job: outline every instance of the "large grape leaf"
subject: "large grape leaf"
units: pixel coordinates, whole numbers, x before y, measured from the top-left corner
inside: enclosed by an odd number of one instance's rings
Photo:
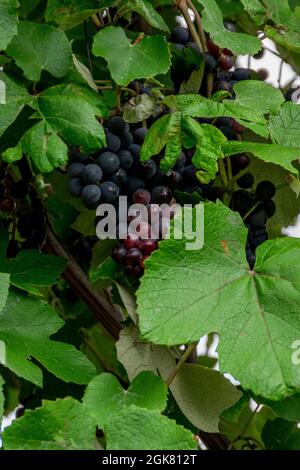
[[[21,83],[19,83],[4,73],[0,71],[0,86],[1,84],[0,93],[1,97],[0,102],[0,136],[2,136],[5,131],[15,120],[25,105],[31,101],[31,98],[26,89]],[[4,95],[2,98],[2,90]]]
[[[17,15],[18,1],[16,0],[2,0],[0,4],[0,50],[5,50],[7,46],[13,37],[17,34],[18,14]]]
[[[52,26],[45,24],[40,24],[24,21],[20,21],[18,28],[18,34],[12,40],[7,49],[7,54],[14,58],[17,64],[24,72],[27,79],[34,81],[39,81],[43,70],[46,70],[54,76],[60,78],[67,74],[68,70],[71,65],[72,61],[71,47],[67,37],[62,31],[58,31]]]
[[[197,0],[203,7],[202,16],[204,29],[208,32],[213,41],[220,47],[229,49],[236,54],[250,54],[252,55],[258,52],[261,48],[261,43],[258,38],[247,34],[230,32],[225,29],[223,22],[223,15],[215,0]]]
[[[286,170],[293,174],[298,175],[299,173],[295,166],[291,163],[299,158],[300,158],[300,151],[296,148],[283,147],[282,145],[262,143],[251,142],[243,141],[231,141],[222,146],[222,150],[226,156],[237,154],[244,152],[250,153],[264,161],[268,163],[272,163],[276,165],[279,165]]]
[[[300,106],[294,103],[290,102],[285,102],[282,106],[277,116],[272,116],[269,123],[270,135],[273,141],[283,146],[300,148],[300,137],[299,133],[300,117]]]
[[[197,448],[197,442],[192,433],[183,427],[176,424],[176,422],[162,415],[156,410],[148,410],[136,407],[132,406],[120,410],[112,415],[105,427],[106,447],[109,450],[191,450]]]
[[[220,336],[219,354],[221,371],[230,373],[239,380],[245,389],[251,389],[255,394],[274,400],[278,400],[300,390],[300,370],[291,363],[291,344],[299,337],[300,329],[299,307],[300,303],[300,265],[297,261],[300,251],[300,240],[283,238],[266,242],[257,249],[257,260],[254,270],[250,270],[245,257],[245,248],[247,232],[239,215],[227,208],[221,203],[204,205],[204,247],[199,250],[186,250],[186,240],[165,240],[160,245],[160,249],[146,261],[146,270],[137,293],[140,327],[143,338],[158,344],[172,345],[193,342],[209,332],[218,332]],[[196,218],[195,208],[192,215]],[[159,295],[160,303],[156,302]]]
[[[94,366],[88,360],[84,354],[77,350],[71,345],[50,340],[49,337],[58,331],[64,323],[50,306],[41,301],[10,292],[6,305],[0,313],[0,339],[6,344],[6,366],[19,376],[42,387],[42,370],[31,361],[31,356],[55,375],[64,381],[82,384],[88,383],[95,374]]]
[[[123,0],[118,4],[119,10],[119,15],[122,15],[122,12],[126,13],[126,15],[130,12],[135,12],[144,17],[149,24],[155,28],[164,31],[169,32],[169,29],[167,25],[160,14],[158,13],[150,2],[146,0]]]
[[[38,96],[38,101],[39,115],[42,117],[48,131],[53,134],[52,138],[54,143],[51,147],[51,161],[58,163],[57,150],[62,159],[62,145],[58,145],[55,134],[61,136],[64,140],[70,144],[80,146],[85,153],[94,152],[100,148],[105,144],[105,135],[103,127],[97,120],[96,116],[102,116],[102,100],[98,95],[90,90],[81,87],[74,84],[52,86]],[[41,157],[39,160],[39,165],[48,166],[50,161],[49,145],[46,152],[48,163],[45,158],[41,161]],[[29,146],[28,152],[35,155],[36,149]]]
[[[48,0],[45,16],[46,19],[49,23],[53,21],[59,25],[60,29],[64,30],[68,30],[83,22],[85,20],[105,7],[109,7],[113,4],[112,0],[69,0],[62,3],[61,0]]]
[[[131,80],[139,78],[149,78],[159,74],[164,74],[169,70],[170,62],[170,54],[168,44],[163,36],[147,36],[137,43],[131,43],[127,37],[123,29],[119,27],[109,26],[99,31],[94,37],[93,52],[96,56],[104,57],[108,63],[109,69],[113,79],[120,85],[126,86]]]
[[[72,397],[67,398],[54,401],[44,401],[42,407],[32,410],[26,410],[24,416],[14,422],[5,431],[3,435],[3,443],[5,450],[88,450],[99,449],[96,438],[96,429],[94,420],[86,411],[84,406]]]
[[[103,373],[95,377],[89,384],[85,393],[83,401],[86,406],[88,411],[94,418],[99,428],[104,429],[105,424],[109,422],[112,415],[121,409],[126,408],[132,405],[150,410],[155,410],[162,411],[166,408],[167,400],[167,387],[161,378],[151,372],[145,371],[134,378],[127,390],[124,390],[115,376],[107,373]]]
[[[243,80],[235,84],[233,88],[236,96],[235,98],[235,102],[249,108],[254,107],[255,111],[264,114],[268,113],[275,114],[279,111],[281,104],[285,101],[281,91],[271,85],[259,80]]]

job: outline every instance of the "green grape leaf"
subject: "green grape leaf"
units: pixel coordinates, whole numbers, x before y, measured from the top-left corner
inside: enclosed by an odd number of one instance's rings
[[[7,273],[0,272],[1,287],[0,288],[0,312],[2,311],[6,304],[8,296],[10,279],[10,275]]]
[[[103,57],[108,63],[109,69],[113,79],[120,85],[125,86],[134,79],[143,78],[150,78],[160,74],[164,74],[168,71],[170,64],[170,55],[167,42],[163,36],[146,36],[139,42],[135,44],[130,42],[123,29],[119,27],[109,26],[99,31],[94,38],[93,51],[94,55]],[[122,61],[119,60],[122,56]]]
[[[274,420],[267,422],[262,431],[262,438],[264,443],[267,450],[298,450],[300,446],[300,431],[297,426],[297,423],[292,423],[281,418],[277,418]]]
[[[300,389],[300,370],[291,363],[291,346],[300,333],[300,324],[297,313],[300,302],[300,276],[297,259],[300,252],[300,240],[284,238],[268,241],[258,247],[256,264],[254,270],[250,270],[245,256],[245,248],[247,231],[239,215],[233,212],[221,203],[214,204],[208,203],[204,206],[204,244],[202,249],[196,249],[190,246],[186,249],[186,239],[179,240],[173,239],[163,241],[160,245],[160,249],[146,261],[146,270],[137,293],[139,321],[142,337],[157,344],[173,345],[193,342],[209,332],[218,332],[220,336],[219,354],[221,371],[230,373],[242,384],[243,388],[252,390],[256,394],[272,400],[278,400]],[[157,305],[158,290],[165,292]],[[196,208],[192,210],[195,226],[197,213]],[[288,308],[286,304],[287,296],[289,300]],[[289,268],[293,263],[293,271]],[[267,373],[265,366],[268,362]]]
[[[262,3],[258,0],[241,0],[241,2],[244,8],[249,14],[251,18],[256,24],[260,25],[264,22],[265,18],[266,11],[265,8]]]
[[[72,55],[73,60],[73,64],[75,68],[84,81],[86,82],[91,89],[97,93],[98,93],[98,89],[96,84],[89,69],[78,59],[77,58],[75,54]]]
[[[146,0],[123,0],[118,4],[120,17],[124,11],[126,15],[130,12],[134,11],[145,18],[148,24],[152,26],[157,29],[167,32],[169,32],[169,29],[167,25],[160,14],[158,13],[150,2]]]
[[[140,122],[150,117],[154,113],[156,104],[154,99],[150,96],[144,93],[136,97],[131,98],[124,107],[123,116],[124,120],[129,123],[133,123]]]
[[[148,410],[136,407],[132,405],[113,414],[105,426],[104,431],[108,450],[191,450],[197,448],[197,443],[191,432],[181,426],[177,425],[176,422],[162,415],[156,410]]]
[[[266,120],[264,116],[261,112],[256,111],[255,107],[249,108],[233,100],[225,100],[221,102],[205,98],[198,94],[180,94],[176,96],[176,104],[178,109],[183,115],[187,115],[193,117],[203,117],[207,118],[226,117],[232,117],[241,124],[256,133],[264,137],[268,137],[269,133]],[[266,108],[264,113],[268,113],[268,108]]]
[[[3,391],[3,387],[5,383],[5,382],[1,375],[0,378],[0,426],[1,426],[3,414],[4,412],[4,407],[5,399]]]
[[[209,33],[213,41],[221,48],[228,48],[235,54],[250,54],[252,55],[258,52],[261,48],[261,43],[258,38],[247,34],[230,32],[225,29],[223,22],[223,15],[215,0],[197,0],[203,6],[202,17],[204,29]]]
[[[112,0],[69,0],[63,4],[62,4],[61,0],[48,0],[47,7],[45,15],[46,21],[57,23],[61,29],[65,31],[73,28],[99,11],[104,8],[112,6]]]
[[[192,161],[196,168],[201,169],[197,174],[202,183],[207,183],[215,177],[218,170],[217,160],[224,157],[222,146],[227,140],[223,133],[220,130],[213,126],[208,124],[200,124],[190,117],[186,116],[182,118],[182,128],[185,133],[189,135],[190,139],[194,140],[193,145],[195,148],[195,152]]]
[[[278,237],[282,236],[282,229],[294,223],[296,218],[300,212],[300,199],[291,186],[291,174],[279,166],[259,160],[255,158],[251,158],[250,165],[247,170],[251,172],[253,175],[257,184],[261,181],[270,179],[270,175],[272,175],[272,181],[275,185],[277,189],[276,193],[273,199],[276,205],[276,211],[274,216],[268,220],[267,225],[268,233],[270,238]]]
[[[73,346],[68,344],[50,340],[49,337],[58,331],[65,324],[55,312],[44,302],[10,292],[6,305],[0,314],[0,339],[6,344],[6,366],[19,376],[37,385],[42,387],[42,370],[30,360],[34,358],[52,373],[64,381],[82,384],[88,383],[96,373],[94,367],[85,356]]]
[[[150,128],[146,136],[141,149],[141,160],[144,161],[148,160],[151,156],[159,154],[165,146],[165,154],[161,164],[161,168],[166,171],[174,165],[181,151],[181,115],[178,111],[173,113],[170,113],[157,120]]]
[[[18,17],[17,10],[19,5],[17,0],[2,0],[0,6],[0,50],[5,50],[7,46],[15,35],[17,34]]]
[[[233,88],[236,96],[235,102],[241,105],[249,108],[253,107],[255,111],[264,114],[268,113],[275,114],[279,112],[280,107],[284,101],[283,93],[278,89],[262,81],[254,80],[243,80],[235,84]]]
[[[39,171],[43,173],[50,172],[58,166],[66,164],[68,160],[68,148],[64,141],[59,137],[57,133],[48,130],[46,122],[39,122],[29,129],[24,135],[22,141],[22,149],[24,153],[30,156],[34,164]]]
[[[1,271],[5,273],[5,272],[10,274],[10,283],[20,288],[31,286],[51,286],[54,284],[61,273],[65,268],[67,264],[66,260],[57,256],[48,255],[41,253],[37,250],[23,250],[25,251],[20,251],[16,257],[12,259],[1,263]]]
[[[47,71],[57,78],[60,78],[66,75],[72,62],[71,46],[65,34],[46,24],[39,24],[25,21],[21,21],[18,26],[18,34],[12,40],[7,49],[7,54],[15,59],[16,63],[24,72],[27,79],[34,81],[39,81],[43,70]]]
[[[160,377],[148,371],[144,371],[135,377],[127,390],[124,390],[115,376],[107,373],[103,373],[95,377],[89,384],[86,390],[83,400],[90,415],[94,417],[95,421],[100,428],[104,429],[105,425],[110,422],[111,416],[123,408],[127,408],[133,405],[139,408],[162,411],[165,409],[167,402],[167,387]]]
[[[279,45],[299,54],[300,50],[300,36],[299,32],[283,29],[277,29],[271,26],[267,26],[263,29],[267,37],[275,42]]]
[[[22,159],[23,154],[22,153],[22,145],[20,141],[16,147],[8,148],[2,153],[2,155],[3,161],[4,161],[9,164],[10,164],[21,159]]]
[[[277,401],[276,402],[272,401],[267,401],[265,402],[276,414],[278,416],[285,419],[285,420],[295,422],[299,421],[300,417],[300,395],[296,394],[283,400]]]
[[[220,416],[223,411],[233,406],[243,394],[224,377],[219,372],[197,364],[185,364],[178,372],[170,385],[170,389],[179,407],[188,420],[198,429],[208,432],[218,432]],[[166,380],[176,365],[175,359],[167,349],[156,350],[157,363],[160,375]]]
[[[93,418],[88,415],[84,406],[72,397],[52,401],[44,401],[42,407],[31,410],[26,410],[24,416],[14,422],[7,428],[3,434],[3,442],[5,450],[94,450],[98,448],[95,432],[96,430]]]
[[[225,155],[227,156],[241,153],[246,152],[250,153],[264,161],[268,163],[272,163],[280,166],[288,171],[293,174],[298,175],[299,171],[291,163],[299,158],[300,158],[300,151],[296,148],[283,147],[282,145],[261,143],[242,141],[228,141],[222,148]]]
[[[96,116],[102,116],[101,107],[103,104],[100,96],[88,89],[83,88],[74,84],[52,86],[38,96],[38,102],[39,112],[47,126],[48,131],[59,135],[71,145],[81,146],[83,152],[92,153],[104,146],[106,141],[104,130],[101,124],[97,121]]]
[[[122,270],[120,265],[118,265],[111,257],[107,257],[101,264],[97,266],[90,270],[89,277],[92,283],[93,283],[99,280],[105,281],[110,281],[118,279],[122,274]]]
[[[269,124],[270,134],[272,141],[276,143],[287,147],[291,147],[300,148],[300,138],[298,130],[300,123],[300,108],[297,104],[289,102],[285,102],[282,106],[277,116],[271,116]]]
[[[15,80],[4,73],[0,71],[0,136],[2,136],[7,128],[13,123],[26,104],[31,102],[31,97],[28,93],[25,87],[20,83]]]
[[[72,225],[72,228],[78,232],[86,236],[95,236],[96,234],[95,219],[95,212],[91,210],[84,210],[79,213],[79,214],[75,221]]]

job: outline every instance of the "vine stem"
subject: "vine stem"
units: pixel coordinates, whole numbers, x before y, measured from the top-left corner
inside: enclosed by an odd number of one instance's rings
[[[187,0],[179,0],[177,3],[177,7],[181,12],[187,24],[189,30],[193,38],[193,39],[199,48],[200,52],[203,52],[203,48],[202,44],[195,27],[189,13],[187,4]]]
[[[203,28],[202,19],[198,11],[191,0],[187,0],[187,3],[190,8],[193,12],[195,16],[196,21],[198,28],[198,34],[199,34],[203,49],[203,51],[207,52],[207,43],[205,33]]]
[[[91,17],[92,21],[96,28],[96,29],[100,30],[103,25],[102,26],[101,22],[96,14],[93,14]]]
[[[258,201],[245,215],[243,218],[243,221],[245,221],[249,216],[250,215],[254,212],[257,207],[261,204],[261,201]]]
[[[179,371],[187,360],[194,350],[198,343],[194,342],[189,345],[184,352],[176,365],[169,375],[166,380],[166,383],[169,387]]]
[[[228,179],[225,167],[224,162],[222,158],[221,158],[218,160],[219,170],[221,178],[224,188],[227,188],[228,186]]]

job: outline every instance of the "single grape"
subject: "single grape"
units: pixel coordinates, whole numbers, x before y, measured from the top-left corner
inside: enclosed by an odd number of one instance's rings
[[[107,121],[107,126],[109,130],[111,133],[119,136],[124,133],[124,132],[129,131],[129,125],[125,122],[123,118],[119,116],[115,116],[111,118],[110,118],[108,122]]]
[[[226,70],[222,70],[217,73],[216,78],[219,81],[225,81],[229,82],[232,78],[232,73]]]
[[[134,142],[140,145],[142,145],[146,136],[148,129],[144,127],[142,127],[137,129],[133,132],[133,134]]]
[[[253,186],[254,182],[254,177],[252,173],[247,172],[239,178],[236,181],[239,187],[244,189],[248,189]]]
[[[253,197],[251,193],[243,189],[239,189],[241,190],[238,190],[233,193],[231,201],[232,209],[239,212],[243,215],[256,203],[253,201]]]
[[[164,186],[157,186],[152,190],[151,195],[151,201],[153,204],[157,204],[170,203],[172,199],[172,193],[168,187]]]
[[[141,189],[145,187],[145,183],[140,178],[133,176],[128,176],[126,180],[126,186],[127,190],[130,194],[134,193],[137,189]]]
[[[145,189],[137,189],[133,194],[132,199],[134,204],[142,204],[147,205],[150,203],[151,197],[150,192]]]
[[[85,163],[89,160],[89,155],[83,154],[81,154],[79,150],[75,147],[72,147],[71,150],[71,156],[72,162]]]
[[[121,145],[123,149],[129,149],[129,148],[133,143],[134,140],[132,134],[129,132],[124,132],[121,137]]]
[[[236,32],[236,27],[233,23],[228,21],[224,21],[224,25],[225,29],[231,32]]]
[[[225,81],[217,81],[214,86],[214,92],[221,91],[226,91],[232,94],[232,87],[229,82]]]
[[[209,52],[215,56],[218,56],[220,52],[220,48],[209,38],[207,41],[207,47]]]
[[[119,137],[115,135],[108,132],[106,136],[107,146],[106,144],[106,149],[111,152],[113,152],[115,153],[119,151],[121,147],[121,141]]]
[[[102,200],[107,203],[112,203],[118,198],[119,194],[119,190],[118,186],[114,183],[110,181],[104,181],[100,186]]]
[[[141,240],[140,247],[141,251],[143,255],[148,256],[154,251],[157,249],[158,245],[157,240],[149,239],[143,239],[145,240]]]
[[[10,195],[15,199],[21,199],[27,196],[29,188],[28,182],[24,180],[20,180],[20,181],[13,183],[12,187],[11,185]]]
[[[75,162],[73,163],[71,163],[68,168],[68,174],[70,178],[80,177],[84,168],[85,167],[83,163]]]
[[[210,71],[214,71],[217,67],[217,61],[215,57],[207,52],[200,53],[203,57],[205,63],[207,67]]]
[[[165,184],[171,187],[172,188],[179,186],[182,180],[182,177],[180,173],[176,171],[172,170],[169,170],[165,175]]]
[[[267,201],[273,198],[276,192],[276,188],[274,184],[270,181],[264,180],[259,183],[256,188],[256,195],[259,200],[263,201]]]
[[[233,156],[232,155],[231,160],[232,170],[234,175],[241,171],[245,169],[249,166],[250,162],[250,161],[249,157],[245,154],[237,154]]]
[[[118,186],[122,186],[126,181],[127,175],[124,169],[123,168],[119,168],[113,175],[109,176],[108,180],[114,183]]]
[[[171,34],[171,39],[173,43],[178,43],[184,45],[189,41],[189,33],[188,29],[180,26],[176,26],[173,30]]]
[[[176,162],[174,166],[175,171],[176,169],[183,168],[185,166],[186,162],[186,156],[184,152],[181,152],[181,153],[176,161]]]
[[[235,140],[237,139],[237,135],[233,128],[230,126],[220,126],[219,129],[225,136],[228,140]]]
[[[80,178],[73,178],[69,181],[68,185],[70,193],[75,197],[80,197],[82,192],[82,182]]]
[[[256,260],[256,257],[254,253],[251,249],[247,249],[246,252],[246,256],[249,266],[251,270],[254,268]]]
[[[120,160],[118,156],[114,153],[107,151],[100,155],[97,161],[98,165],[100,166],[104,173],[105,174],[111,174],[115,172],[116,172],[120,165]]]
[[[237,81],[248,80],[251,78],[251,73],[249,69],[243,68],[237,68],[232,74],[232,78]]]
[[[94,184],[99,183],[102,178],[103,174],[102,169],[96,164],[89,164],[84,167],[84,168],[81,174],[81,177],[85,184]]]
[[[251,230],[248,235],[248,241],[252,248],[256,248],[261,244],[267,240],[268,240],[268,235],[267,231],[265,227],[254,230]]]
[[[122,264],[126,261],[125,260],[127,254],[127,250],[124,245],[120,243],[115,247],[114,248],[111,255],[114,261],[118,263],[118,264]]]
[[[135,161],[139,160],[140,156],[140,152],[141,146],[137,144],[132,144],[129,148],[128,150],[130,151]]]
[[[269,199],[271,200],[264,201],[261,206],[261,207],[266,213],[268,218],[270,218],[275,214],[276,210],[276,206],[273,200]]]
[[[101,191],[99,187],[94,184],[90,184],[85,186],[82,190],[82,191],[81,195],[83,203],[88,207],[94,206],[95,205],[100,201],[101,195]]]
[[[140,240],[138,236],[135,234],[131,233],[129,234],[128,234],[127,238],[123,240],[123,243],[126,249],[129,250],[133,248],[139,248],[140,246]]]
[[[229,70],[233,67],[234,63],[234,61],[232,57],[228,55],[222,54],[221,54],[219,58],[218,63],[221,69],[224,70]]]
[[[216,126],[218,127],[223,126],[227,126],[231,127],[233,123],[233,118],[227,117],[218,117],[216,121]]]
[[[125,270],[128,276],[132,277],[137,278],[141,277],[143,273],[143,268],[139,265],[128,265]]]
[[[267,221],[267,215],[263,209],[259,209],[253,213],[247,218],[247,222],[250,224],[252,229],[257,229],[265,226],[265,225]]]
[[[121,149],[118,154],[120,162],[120,166],[126,171],[130,169],[132,167],[134,160],[134,159],[131,152],[130,151],[125,149]]]
[[[195,185],[199,184],[199,182],[196,176],[196,168],[191,164],[192,165],[187,165],[184,169],[182,175],[183,181],[188,185]]]
[[[148,179],[153,178],[157,171],[157,168],[156,163],[152,160],[151,159],[147,161],[140,164],[142,174],[145,179]]]
[[[232,128],[233,126],[234,131],[238,133],[242,133],[245,132],[246,128],[239,123],[235,120],[233,118]]]

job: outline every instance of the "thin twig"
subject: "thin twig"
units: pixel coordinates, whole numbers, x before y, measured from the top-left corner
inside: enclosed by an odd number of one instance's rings
[[[186,349],[178,362],[167,378],[166,381],[166,383],[169,387],[172,382],[181,368],[184,364],[197,345],[197,342],[193,342],[195,343],[191,343]]]
[[[202,44],[195,27],[189,13],[187,4],[186,0],[179,0],[177,4],[177,5],[183,16],[187,24],[189,30],[193,38],[193,39],[199,48],[200,52],[203,52],[203,48]]]
[[[194,13],[196,21],[198,28],[198,34],[199,34],[203,49],[203,51],[207,52],[207,43],[205,33],[203,28],[202,19],[198,11],[191,0],[187,0],[187,2],[190,8]]]

